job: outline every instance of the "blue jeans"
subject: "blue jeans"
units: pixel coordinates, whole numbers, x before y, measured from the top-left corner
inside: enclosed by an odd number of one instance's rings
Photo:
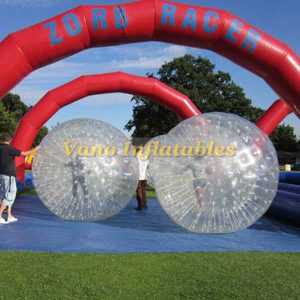
[[[0,174],[0,200],[1,198],[3,202],[2,203],[10,207],[12,207],[13,204],[15,200],[17,191],[16,180],[17,179],[13,176],[9,176]]]

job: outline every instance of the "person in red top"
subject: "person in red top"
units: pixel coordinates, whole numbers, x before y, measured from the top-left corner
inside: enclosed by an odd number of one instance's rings
[[[0,144],[0,201],[1,205],[0,210],[0,224],[5,224],[18,221],[19,220],[12,215],[12,206],[15,200],[16,195],[17,191],[16,181],[16,177],[15,156],[28,156],[34,151],[38,150],[39,147],[37,147],[28,151],[22,151],[11,146],[12,136],[7,133],[4,138],[4,142]],[[7,222],[2,216],[3,212],[7,208],[8,215]]]

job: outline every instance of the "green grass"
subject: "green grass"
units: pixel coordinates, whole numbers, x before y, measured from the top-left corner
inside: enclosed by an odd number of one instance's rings
[[[157,198],[155,190],[146,190],[146,197],[149,198]]]
[[[0,258],[1,278],[0,283],[0,299],[299,299],[300,293],[299,277],[300,265],[300,254],[252,253],[201,253],[165,254],[52,254],[13,252],[0,252]]]
[[[21,195],[37,195],[36,191],[34,190],[36,189],[26,189],[25,191],[18,193]],[[147,198],[156,198],[156,194],[154,190],[153,189],[149,189],[149,191],[147,188],[146,193]]]
[[[34,189],[25,189],[25,190],[17,194],[22,195],[37,195],[36,190]]]

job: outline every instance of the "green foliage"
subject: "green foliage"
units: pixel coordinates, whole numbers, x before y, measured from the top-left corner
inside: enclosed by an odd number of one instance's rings
[[[38,145],[39,145],[45,135],[46,136],[48,134],[48,130],[47,127],[43,126],[42,129],[41,127],[37,134],[33,144],[34,147]]]
[[[5,109],[2,102],[0,102],[0,141],[3,141],[5,133],[13,134],[17,124],[15,120]]]
[[[3,140],[4,133],[9,133],[13,135],[19,123],[22,118],[31,107],[27,106],[26,104],[21,101],[20,96],[16,94],[9,93],[0,99],[0,140]],[[39,144],[44,136],[48,133],[48,129],[46,127],[42,127],[39,131],[36,137],[33,145],[35,146]]]
[[[215,72],[215,65],[210,62],[207,58],[200,57],[196,58],[190,55],[186,55],[182,57],[176,58],[172,61],[163,65],[158,72],[159,78],[161,81],[188,96],[196,105],[199,109],[206,112],[217,111],[227,112],[239,114],[244,116],[248,116],[248,112],[251,105],[251,101],[245,95],[242,89],[232,81],[230,74],[219,71]]]
[[[185,55],[163,65],[158,72],[158,79],[169,86],[188,96],[200,110],[205,112],[218,111],[233,113],[246,117],[248,119],[252,119],[251,110],[251,101],[245,95],[242,89],[233,82],[229,74],[221,71],[215,72],[215,65],[210,62],[207,58],[200,57],[196,58],[190,55]],[[126,124],[125,128],[130,131],[134,128],[133,137],[153,136],[166,133],[179,122],[176,115],[165,108],[153,103],[143,97],[135,96],[131,99],[135,102],[133,113],[133,118]]]
[[[294,132],[294,127],[287,125],[283,124],[278,127],[274,133],[272,133],[270,137],[276,149],[281,151],[296,152],[297,150],[297,146],[300,142],[299,140],[297,144],[297,138]]]
[[[266,111],[262,109],[251,105],[251,107],[249,109],[248,116],[247,114],[246,119],[248,119],[250,121],[255,123],[256,121],[260,119],[260,118],[263,114]]]
[[[20,96],[16,94],[8,93],[2,98],[2,102],[5,109],[7,113],[9,113],[11,117],[12,117],[17,121],[15,122],[19,122],[21,119],[29,109],[29,107],[24,103],[20,100]]]
[[[220,71],[215,71],[215,65],[206,58],[202,57],[194,57],[191,55],[185,55],[162,65],[158,72],[157,78],[167,85],[184,94],[190,98],[200,111],[205,112],[217,111],[236,114],[252,122],[256,121],[265,113],[263,109],[253,106],[251,100],[247,98],[242,88],[237,85],[231,78],[230,74]],[[133,115],[131,120],[125,125],[125,129],[129,131],[133,130],[132,137],[153,137],[158,135],[165,134],[172,128],[177,125],[179,121],[176,114],[144,97],[139,96],[135,96],[131,99],[135,104],[133,110]],[[288,151],[293,151],[297,142],[293,128],[283,125],[271,136],[278,150],[289,149]],[[153,74],[147,76],[153,77]]]

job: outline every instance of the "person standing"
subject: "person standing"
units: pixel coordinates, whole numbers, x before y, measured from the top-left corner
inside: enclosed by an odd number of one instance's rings
[[[139,170],[139,181],[138,186],[136,192],[136,196],[138,204],[138,206],[134,209],[138,210],[142,210],[147,207],[146,188],[147,181],[146,180],[146,172],[148,164],[148,160],[143,158],[142,155],[142,151],[139,151],[137,155]]]
[[[87,202],[89,198],[89,194],[88,187],[86,180],[86,173],[90,173],[90,169],[88,161],[85,161],[86,157],[81,157],[77,155],[76,155],[75,159],[69,161],[69,162],[65,163],[65,165],[71,167],[72,178],[73,184],[73,198],[77,200],[76,201],[77,205],[80,198],[80,186],[84,197],[84,200]]]
[[[193,187],[195,194],[196,198],[196,202],[200,210],[201,209],[203,208],[204,196],[204,192],[207,186],[208,180],[208,175],[212,175],[213,173],[213,167],[209,166],[206,165],[203,160],[203,157],[192,157],[189,162],[185,168],[186,169],[190,169],[192,174],[192,179]]]
[[[17,191],[16,181],[16,177],[15,156],[29,156],[32,152],[36,151],[40,148],[37,147],[28,151],[21,151],[17,149],[10,145],[12,140],[12,136],[8,134],[5,134],[4,141],[3,143],[0,143],[0,200],[1,204],[0,209],[0,224],[5,224],[18,221],[19,220],[12,215],[12,207],[15,200]],[[7,214],[8,216],[7,221],[2,217],[3,213],[7,207]]]

